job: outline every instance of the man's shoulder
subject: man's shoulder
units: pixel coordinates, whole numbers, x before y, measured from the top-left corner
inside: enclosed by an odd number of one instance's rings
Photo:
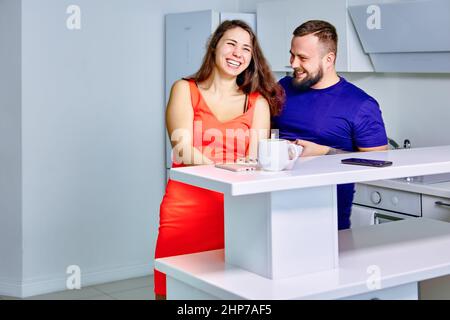
[[[344,91],[347,95],[360,102],[362,102],[371,101],[376,103],[376,100],[361,88],[343,78],[342,77],[343,83],[342,83]]]

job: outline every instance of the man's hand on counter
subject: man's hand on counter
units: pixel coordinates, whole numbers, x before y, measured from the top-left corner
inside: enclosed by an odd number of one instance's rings
[[[309,141],[297,139],[294,143],[303,147],[303,151],[300,157],[316,156],[325,155],[329,152],[331,148],[327,146],[317,144]]]
[[[329,155],[348,153],[349,152],[340,149],[336,149],[328,146],[318,144],[304,140],[298,139],[292,142],[303,147],[303,151],[301,157]],[[369,148],[358,148],[358,151],[362,152],[379,151],[384,151],[388,150],[388,145],[383,145],[385,146],[381,146]]]

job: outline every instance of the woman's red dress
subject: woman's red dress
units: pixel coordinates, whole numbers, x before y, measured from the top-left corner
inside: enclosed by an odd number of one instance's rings
[[[219,249],[224,248],[224,211],[223,194],[182,183],[175,181],[169,180],[160,207],[160,219],[159,232],[156,247],[155,258],[159,258]],[[201,151],[216,163],[225,161],[225,159],[234,161],[238,158],[244,157],[248,154],[249,134],[253,118],[254,105],[259,93],[253,93],[249,95],[247,109],[242,115],[223,123],[216,118],[205,102],[194,80],[189,80],[192,107],[194,111],[194,147]],[[155,285],[154,290],[156,294],[166,295],[166,275],[155,269],[154,276]],[[227,139],[227,130],[229,136],[231,132],[237,133],[237,138]],[[174,163],[172,167],[180,167]],[[201,137],[197,142],[195,137]],[[221,140],[219,132],[223,135]],[[210,138],[215,135],[215,139]]]

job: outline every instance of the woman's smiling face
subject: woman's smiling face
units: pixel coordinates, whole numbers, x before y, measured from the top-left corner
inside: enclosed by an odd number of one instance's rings
[[[215,59],[216,67],[222,72],[231,76],[237,76],[245,70],[249,65],[252,59],[252,42],[250,34],[240,27],[237,27],[226,31],[218,43],[215,50]]]

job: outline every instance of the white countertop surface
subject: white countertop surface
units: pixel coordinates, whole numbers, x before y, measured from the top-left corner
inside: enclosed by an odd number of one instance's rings
[[[182,168],[170,169],[170,175],[171,179],[216,191],[233,195],[242,195],[284,190],[357,182],[361,182],[412,176],[427,175],[450,172],[450,146],[440,146],[442,147],[419,148],[395,150],[380,152],[351,153],[331,156],[311,157],[300,158],[292,171],[275,172],[255,171],[238,173],[216,168],[212,166],[194,166]],[[389,167],[377,168],[342,164],[339,160],[353,157],[393,161],[393,165]]]
[[[371,292],[366,283],[369,278],[368,267],[377,266],[381,273],[381,289],[388,288],[450,274],[450,223],[422,218],[404,220],[390,223],[347,230],[339,231],[339,268],[329,271],[315,273],[279,280],[272,280],[224,263],[224,250],[219,250],[159,259],[155,261],[156,268],[172,277],[222,299],[258,299],[262,300],[281,299],[336,299]]]

